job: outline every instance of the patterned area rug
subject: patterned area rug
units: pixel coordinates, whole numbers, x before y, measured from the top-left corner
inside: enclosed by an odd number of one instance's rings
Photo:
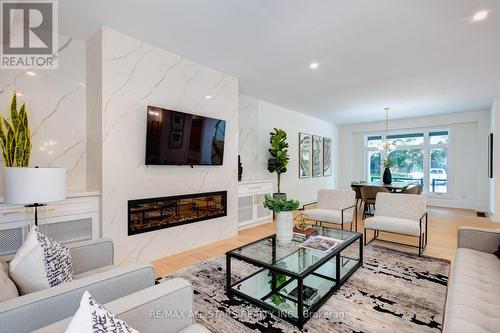
[[[320,309],[318,313],[305,324],[302,332],[441,332],[449,269],[449,261],[401,252],[372,245],[364,249],[364,266],[358,269],[344,284]],[[196,320],[204,325],[213,332],[264,332],[268,333],[291,332],[299,332],[298,328],[289,323],[237,298],[229,299],[225,294],[225,256],[220,256],[159,279],[159,283],[174,277],[181,277],[191,282],[194,288]],[[243,263],[232,261],[232,271],[236,277],[254,271],[256,267]]]

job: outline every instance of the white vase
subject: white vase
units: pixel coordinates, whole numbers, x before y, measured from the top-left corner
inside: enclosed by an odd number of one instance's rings
[[[290,243],[293,237],[293,212],[280,212],[276,214],[276,237],[279,243]]]

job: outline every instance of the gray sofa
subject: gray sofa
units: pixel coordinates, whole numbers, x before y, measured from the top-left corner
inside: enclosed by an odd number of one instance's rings
[[[500,243],[500,229],[492,230],[468,227],[460,227],[458,231],[458,247],[455,258],[453,271],[448,289],[443,331],[445,333],[487,333],[500,332],[500,260],[492,253],[498,250]]]
[[[70,245],[75,275],[75,281],[14,298],[0,303],[0,327],[2,332],[17,333],[30,332],[73,315],[78,308],[82,294],[87,289],[100,303],[107,303],[146,288],[153,286],[155,282],[154,270],[150,264],[143,264],[124,267],[113,266],[113,244],[111,240],[105,239],[95,240],[75,243]]]
[[[210,333],[204,326],[194,323],[193,298],[193,292],[191,284],[184,279],[176,278],[124,297],[104,305],[106,309],[128,323],[132,327],[142,333]],[[37,330],[33,333],[63,333],[72,318],[66,319]]]

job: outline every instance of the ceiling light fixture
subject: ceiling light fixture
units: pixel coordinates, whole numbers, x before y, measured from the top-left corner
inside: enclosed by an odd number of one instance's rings
[[[30,76],[34,76],[37,74],[35,72],[31,71],[26,71],[26,74]]]
[[[23,94],[18,92],[16,92],[16,96],[20,97],[24,95]]]
[[[205,99],[210,100],[214,98],[214,97],[210,95],[206,95],[205,98]]]
[[[319,63],[315,62],[311,62],[313,63],[310,63],[309,67],[311,68],[309,69],[317,69],[319,67]]]
[[[477,22],[481,21],[487,18],[489,11],[485,10],[480,10],[473,15],[472,20],[472,21]]]

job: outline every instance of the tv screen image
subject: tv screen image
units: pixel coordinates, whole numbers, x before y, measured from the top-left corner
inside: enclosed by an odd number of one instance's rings
[[[146,160],[146,165],[223,165],[225,131],[226,121],[157,107],[152,106],[148,106],[147,117]]]

